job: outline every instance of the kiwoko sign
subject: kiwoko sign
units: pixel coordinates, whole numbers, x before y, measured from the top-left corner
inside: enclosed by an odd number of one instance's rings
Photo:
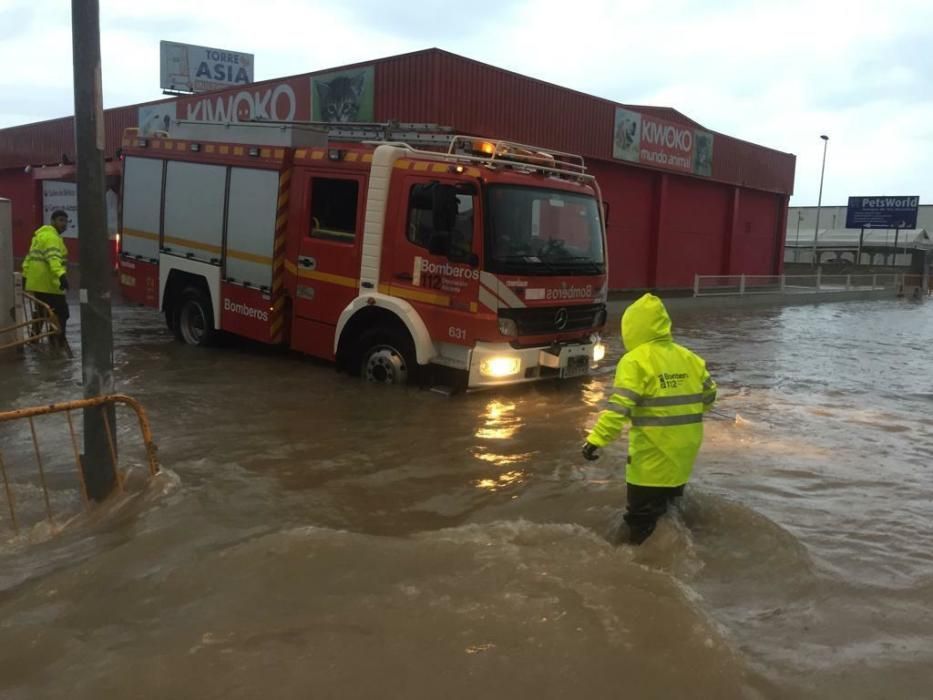
[[[278,121],[306,121],[311,119],[310,81],[306,78],[283,81],[278,83],[245,86],[241,89],[230,89],[206,95],[183,96],[173,101],[139,107],[139,123],[140,135],[150,135],[157,131],[170,132],[175,119],[221,123],[245,122],[253,120]]]
[[[622,108],[617,108],[614,127],[613,158],[655,167],[706,176],[712,175],[714,137],[711,133]]]
[[[872,197],[849,197],[846,218],[846,228],[854,228],[916,229],[917,223],[919,196],[874,196]]]
[[[234,86],[246,86],[254,81],[254,55],[220,49],[164,41],[160,41],[161,89],[182,92],[204,92]]]

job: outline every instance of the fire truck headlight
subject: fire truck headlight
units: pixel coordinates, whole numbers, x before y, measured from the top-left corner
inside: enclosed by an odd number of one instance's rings
[[[601,342],[596,342],[593,347],[593,362],[597,363],[601,361],[605,358],[606,352],[606,345]]]
[[[521,362],[518,357],[502,356],[496,356],[482,361],[480,367],[480,371],[483,376],[494,378],[503,378],[512,376],[519,373],[521,366]]]
[[[518,332],[517,324],[513,319],[505,318],[498,318],[498,328],[501,335],[505,337],[518,337]]]

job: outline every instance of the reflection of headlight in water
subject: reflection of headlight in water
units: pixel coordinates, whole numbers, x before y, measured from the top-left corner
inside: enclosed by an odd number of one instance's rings
[[[480,372],[485,376],[493,378],[502,378],[512,376],[519,373],[521,364],[519,357],[500,356],[496,356],[482,361],[480,368]]]
[[[607,349],[605,344],[601,342],[597,342],[593,348],[593,361],[598,362],[602,361],[605,357]]]

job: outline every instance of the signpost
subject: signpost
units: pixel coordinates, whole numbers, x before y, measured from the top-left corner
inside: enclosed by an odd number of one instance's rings
[[[846,228],[861,228],[857,264],[860,264],[861,251],[865,228],[895,229],[894,252],[894,263],[896,264],[897,247],[900,229],[916,229],[919,203],[919,196],[875,196],[871,197],[849,197],[846,216]]]

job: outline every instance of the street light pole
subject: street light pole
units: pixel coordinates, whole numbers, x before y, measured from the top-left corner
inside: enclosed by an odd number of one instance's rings
[[[816,213],[816,219],[814,235],[813,250],[813,266],[817,266],[818,261],[817,252],[817,245],[818,241],[822,194],[827,148],[829,137],[828,135],[821,135],[820,137],[824,142],[824,149],[822,163],[818,203]]]
[[[798,210],[798,217],[795,240],[794,263],[799,262],[799,235],[801,222],[804,217],[802,210]]]

